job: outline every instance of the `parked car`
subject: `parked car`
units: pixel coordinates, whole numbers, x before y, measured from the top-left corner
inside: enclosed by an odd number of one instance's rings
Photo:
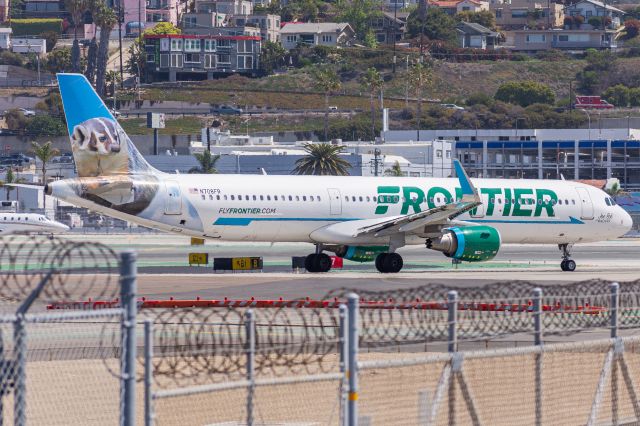
[[[338,111],[338,107],[336,106],[329,106],[328,109],[330,111]]]
[[[120,117],[121,113],[114,108],[111,108],[110,111],[114,118],[116,118],[116,119]]]
[[[36,115],[35,111],[23,108],[18,108],[18,111],[22,112],[25,116],[26,117],[32,117]]]
[[[441,104],[442,107],[447,109],[460,110],[464,110],[464,108],[456,105],[454,104]]]
[[[235,107],[226,105],[222,105],[222,106],[215,108],[211,108],[211,113],[215,114],[228,115],[239,115],[243,114],[243,110],[240,108]]]

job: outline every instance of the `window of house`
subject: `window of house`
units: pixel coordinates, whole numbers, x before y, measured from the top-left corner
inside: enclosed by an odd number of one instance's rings
[[[210,54],[205,54],[204,57],[204,67],[207,68],[215,68],[216,66],[216,60],[215,62],[216,55]]]
[[[199,52],[201,48],[201,40],[199,39],[185,39],[184,42],[184,50],[187,52]]]
[[[183,65],[183,56],[180,52],[180,54],[171,54],[171,67],[181,68]]]
[[[207,39],[209,40],[204,40],[204,50],[208,52],[212,52],[216,50],[216,40],[212,39]]]
[[[526,18],[528,15],[528,9],[514,9],[516,10],[512,10],[511,13],[512,18]]]
[[[221,40],[217,40],[217,45],[218,47],[229,48],[231,45],[230,40],[226,39],[219,39]]]
[[[220,64],[224,64],[228,65],[231,63],[231,59],[230,55],[226,54],[218,54],[217,57],[217,63]]]
[[[196,27],[197,23],[197,18],[194,16],[186,16],[185,18],[184,25],[189,28]]]
[[[333,41],[333,36],[331,35],[322,35],[322,42],[325,43],[329,43]]]
[[[526,36],[526,43],[544,43],[546,40],[546,35],[544,34],[529,34],[527,35]]]
[[[442,158],[442,150],[436,150],[436,158]]]
[[[183,47],[183,40],[181,39],[171,39],[171,50],[174,51],[182,51]]]
[[[160,66],[161,68],[165,68],[169,67],[169,54],[160,54]]]
[[[238,69],[252,69],[253,67],[253,57],[251,56],[238,56]]]
[[[200,63],[200,54],[192,53],[188,53],[184,55],[184,62],[189,63]]]
[[[155,61],[155,55],[153,54],[147,54],[146,57],[146,62],[150,63],[154,63]]]
[[[288,43],[296,43],[297,41],[297,36],[295,35],[287,35],[287,37],[286,38]]]

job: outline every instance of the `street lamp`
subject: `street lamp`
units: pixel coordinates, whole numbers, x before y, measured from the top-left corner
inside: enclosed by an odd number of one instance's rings
[[[583,112],[587,115],[588,119],[588,135],[590,141],[591,139],[591,121],[589,112],[585,109],[581,109],[579,110]]]

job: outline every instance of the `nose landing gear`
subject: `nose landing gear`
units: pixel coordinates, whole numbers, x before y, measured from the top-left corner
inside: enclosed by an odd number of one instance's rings
[[[575,271],[577,265],[575,261],[570,258],[570,252],[573,244],[559,244],[558,247],[562,252],[561,270],[571,272]]]

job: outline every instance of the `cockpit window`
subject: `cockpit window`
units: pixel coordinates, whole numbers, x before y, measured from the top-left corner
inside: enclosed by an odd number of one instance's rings
[[[611,206],[610,200],[607,196],[607,198],[605,198],[605,201],[606,205]]]

